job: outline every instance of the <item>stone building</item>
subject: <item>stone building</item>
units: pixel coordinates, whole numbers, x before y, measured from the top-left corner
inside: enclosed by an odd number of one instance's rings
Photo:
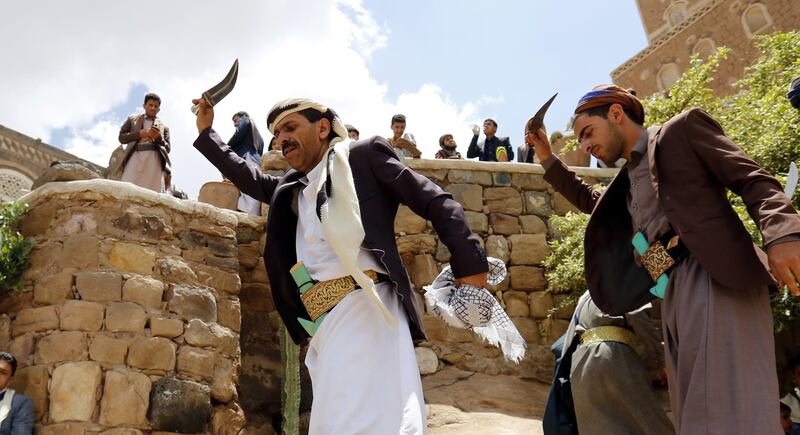
[[[52,163],[68,161],[81,162],[101,174],[103,168],[80,158],[63,150],[47,144],[38,139],[34,139],[21,133],[4,126],[0,124],[0,203],[15,199],[31,188],[34,182]]]
[[[710,84],[717,95],[724,95],[732,92],[732,84],[743,75],[744,68],[756,59],[758,52],[753,43],[753,36],[778,31],[791,31],[800,27],[800,0],[636,0],[649,45],[610,73],[615,84],[636,89],[641,97],[664,91],[688,68],[691,55],[697,53],[702,59],[713,53],[718,47],[725,46],[732,49],[728,59],[720,64],[716,79]]]

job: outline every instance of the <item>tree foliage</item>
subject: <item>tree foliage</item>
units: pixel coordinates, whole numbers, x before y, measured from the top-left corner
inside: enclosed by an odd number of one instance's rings
[[[19,281],[22,274],[29,264],[30,253],[36,242],[23,237],[17,230],[19,223],[27,210],[27,205],[12,202],[3,205],[0,209],[0,291],[5,293],[19,288]]]

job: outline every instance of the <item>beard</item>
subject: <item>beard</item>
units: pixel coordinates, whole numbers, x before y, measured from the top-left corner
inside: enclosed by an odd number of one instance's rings
[[[602,160],[610,169],[616,167],[616,162],[621,158],[624,147],[624,137],[621,130],[617,127],[613,125],[609,125],[609,129],[610,135],[608,145],[605,150],[608,151]]]

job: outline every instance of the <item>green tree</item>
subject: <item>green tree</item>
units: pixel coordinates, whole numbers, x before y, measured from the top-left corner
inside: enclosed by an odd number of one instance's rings
[[[0,291],[5,293],[19,288],[19,281],[22,274],[29,264],[30,253],[36,243],[32,240],[26,239],[17,230],[20,221],[27,210],[27,205],[13,202],[2,205],[0,209]]]

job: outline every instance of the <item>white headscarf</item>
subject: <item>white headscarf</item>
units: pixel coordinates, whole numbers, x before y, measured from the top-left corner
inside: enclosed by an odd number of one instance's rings
[[[296,98],[280,101],[273,106],[267,117],[267,126],[270,132],[274,134],[274,127],[288,115],[307,109],[313,109],[324,114],[330,110],[333,115],[332,130],[336,136],[330,140],[328,152],[322,164],[320,177],[316,189],[318,193],[324,189],[324,184],[329,177],[332,184],[327,188],[330,193],[324,203],[319,211],[321,223],[325,237],[344,268],[368,296],[390,326],[395,327],[396,323],[378,296],[374,282],[358,266],[357,259],[365,234],[361,219],[360,208],[349,163],[349,143],[344,140],[348,138],[346,127],[336,113],[328,107],[309,99]]]

